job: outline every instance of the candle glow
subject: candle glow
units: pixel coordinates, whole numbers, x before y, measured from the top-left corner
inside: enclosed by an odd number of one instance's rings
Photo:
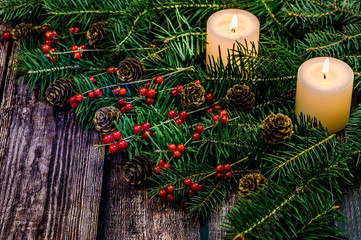
[[[232,34],[233,33],[235,33],[237,25],[237,16],[235,13],[232,18],[231,25],[230,26]]]
[[[322,71],[324,78],[325,80],[326,78],[326,76],[329,71],[329,58],[326,58],[326,59],[323,66]]]

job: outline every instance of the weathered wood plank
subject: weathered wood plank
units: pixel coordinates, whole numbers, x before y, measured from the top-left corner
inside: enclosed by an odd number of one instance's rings
[[[97,138],[97,134],[83,131],[76,123],[73,116],[66,111],[55,109],[40,102],[36,98],[34,93],[28,97],[26,88],[23,84],[13,81],[14,73],[10,67],[15,62],[11,61],[5,81],[4,93],[1,104],[0,119],[0,239],[96,239],[97,225],[102,179],[102,173],[98,168],[104,157],[104,150],[94,150],[90,143]]]
[[[121,178],[119,174],[126,158],[123,154],[118,156],[107,158],[104,165],[104,171],[103,186],[98,235],[98,239],[128,239],[126,240],[135,239],[139,240],[144,239],[162,239],[166,240],[173,239],[181,240],[185,239],[194,240],[199,239],[199,223],[198,219],[188,216],[183,205],[175,204],[175,206],[168,207],[160,206],[154,201],[149,199],[144,188],[129,187]]]

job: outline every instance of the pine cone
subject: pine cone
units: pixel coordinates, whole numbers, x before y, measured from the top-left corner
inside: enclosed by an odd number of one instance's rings
[[[122,114],[120,110],[114,107],[104,107],[96,111],[94,118],[93,117],[93,122],[97,131],[104,135],[106,134],[110,134],[114,131],[116,130],[116,126],[114,123],[114,121],[118,122],[121,118]]]
[[[89,45],[92,46],[94,46],[99,45],[104,37],[105,33],[105,28],[110,26],[109,25],[109,24],[105,22],[95,22],[97,23],[93,23],[91,27],[87,32],[86,36],[89,41]]]
[[[143,185],[147,178],[151,176],[153,167],[154,167],[152,160],[147,156],[145,155],[134,156],[129,162],[127,162],[124,167],[125,180],[131,185]]]
[[[53,105],[62,107],[67,104],[67,103],[72,95],[72,91],[74,90],[73,80],[67,79],[57,79],[54,83],[50,84],[46,90],[45,95],[46,100],[51,104]]]
[[[16,26],[13,30],[12,37],[15,41],[27,40],[29,39],[36,38],[39,36],[39,32],[38,30],[34,28],[32,24],[27,24],[21,23],[17,25]]]
[[[235,85],[227,91],[227,94],[225,98],[227,108],[230,109],[243,110],[241,111],[249,112],[254,104],[255,102],[255,98],[254,94],[247,85]]]
[[[194,108],[198,107],[204,103],[205,101],[205,90],[200,84],[192,82],[184,85],[180,93],[182,105],[186,107]]]
[[[293,127],[292,120],[287,116],[280,113],[276,114],[272,114],[267,117],[267,118],[263,120],[262,125],[262,133],[266,142],[273,144],[280,142],[284,142],[290,138],[292,136],[293,132]]]
[[[144,70],[145,70],[144,66],[140,60],[136,58],[126,58],[120,63],[118,68],[117,69],[117,75],[120,81],[125,82],[130,82],[139,80],[144,74]]]
[[[241,179],[240,180],[238,188],[239,190],[239,196],[243,198],[249,199],[250,194],[249,190],[253,191],[257,190],[260,185],[261,184],[265,184],[269,181],[263,175],[256,173],[252,173],[254,174],[250,174],[246,175]]]

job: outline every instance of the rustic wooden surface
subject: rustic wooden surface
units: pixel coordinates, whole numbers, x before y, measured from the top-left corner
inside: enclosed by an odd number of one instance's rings
[[[126,156],[120,154],[113,157],[105,156],[104,150],[95,150],[91,144],[98,138],[95,133],[83,131],[76,123],[74,117],[63,110],[51,107],[39,101],[36,92],[28,96],[26,87],[20,82],[14,81],[14,72],[11,68],[15,62],[10,58],[16,48],[13,44],[0,40],[0,208],[0,239],[131,239],[190,239],[221,239],[224,231],[220,226],[224,215],[236,200],[236,196],[231,196],[222,207],[207,220],[202,222],[187,215],[183,206],[164,207],[149,199],[144,188],[129,187],[117,176]],[[343,212],[349,219],[349,225],[339,224],[350,235],[350,239],[361,239],[361,186],[357,185],[349,188],[349,192],[339,203]],[[0,33],[6,27],[0,24]]]

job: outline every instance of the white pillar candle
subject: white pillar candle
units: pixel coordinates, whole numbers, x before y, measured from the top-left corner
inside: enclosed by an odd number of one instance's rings
[[[252,14],[246,11],[238,9],[225,9],[227,10],[222,10],[215,13],[207,20],[207,36],[206,59],[208,65],[209,63],[209,57],[214,57],[215,61],[219,62],[219,52],[221,53],[221,57],[224,65],[227,65],[228,50],[230,50],[230,54],[232,54],[232,49],[236,46],[236,41],[243,45],[247,43],[249,49],[251,49],[251,42],[254,42],[256,50],[258,50],[258,45],[260,29],[260,24],[258,19]]]
[[[348,122],[350,111],[354,77],[353,70],[344,62],[335,58],[317,57],[309,60],[303,63],[298,70],[298,76],[296,94],[295,112],[298,116],[302,112],[304,115],[317,118],[325,128],[327,128],[330,133],[334,133],[344,129]]]

